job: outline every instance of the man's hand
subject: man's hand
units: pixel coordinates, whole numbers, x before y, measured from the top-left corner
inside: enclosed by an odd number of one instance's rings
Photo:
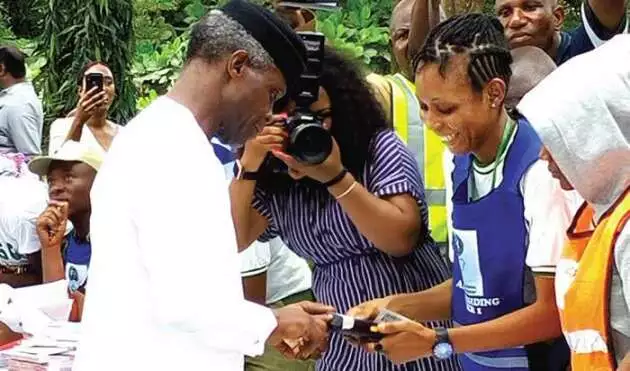
[[[625,357],[619,365],[617,371],[630,371],[630,353],[627,353]]]
[[[279,324],[269,338],[268,342],[275,347],[287,358],[296,358],[305,359],[317,356],[326,349],[328,340],[328,323],[331,319],[335,309],[332,307],[317,303],[304,301],[275,310],[274,313]]]
[[[60,246],[64,237],[67,225],[68,215],[68,203],[51,200],[48,207],[44,211],[38,218],[37,223],[37,232],[43,249]]]

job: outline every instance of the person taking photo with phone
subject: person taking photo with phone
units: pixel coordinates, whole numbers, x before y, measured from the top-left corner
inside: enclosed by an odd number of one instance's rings
[[[67,140],[79,141],[103,153],[107,152],[114,138],[123,127],[107,119],[108,113],[116,94],[115,80],[111,70],[104,62],[94,61],[86,64],[79,73],[77,80],[79,98],[77,106],[66,118],[57,119],[51,124],[48,154],[53,155],[62,145]]]

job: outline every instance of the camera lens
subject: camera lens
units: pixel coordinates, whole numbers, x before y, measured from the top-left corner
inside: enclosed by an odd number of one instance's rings
[[[329,132],[319,124],[315,123],[297,125],[291,133],[291,140],[292,154],[301,162],[314,165],[322,163],[330,154],[332,150],[332,139]]]

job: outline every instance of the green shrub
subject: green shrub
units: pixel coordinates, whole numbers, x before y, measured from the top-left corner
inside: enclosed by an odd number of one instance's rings
[[[343,8],[333,11],[318,11],[317,29],[324,34],[330,44],[350,57],[355,58],[363,62],[365,66],[374,71],[381,73],[387,73],[391,71],[392,60],[390,51],[389,28],[387,27],[392,8],[392,0],[347,0]]]

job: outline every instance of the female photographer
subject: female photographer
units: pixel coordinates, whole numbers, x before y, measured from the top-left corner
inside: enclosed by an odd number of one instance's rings
[[[62,145],[67,140],[71,140],[81,142],[103,153],[107,151],[121,127],[115,123],[107,119],[109,109],[116,95],[115,82],[112,72],[104,62],[89,62],[80,71],[77,81],[79,100],[76,108],[65,118],[55,120],[51,125],[50,132],[49,155],[53,155]],[[102,89],[95,86],[88,86],[87,75],[101,75]]]
[[[239,247],[244,249],[256,239],[267,240],[279,235],[298,255],[315,262],[313,290],[318,301],[333,306],[342,313],[361,302],[372,298],[430,288],[448,279],[449,273],[429,235],[422,182],[416,163],[405,146],[388,127],[383,113],[357,69],[349,62],[328,48],[324,56],[319,97],[309,108],[333,137],[333,153],[320,165],[305,165],[283,152],[287,130],[280,125],[265,126],[257,137],[246,144],[240,162],[241,170],[231,185],[230,191]],[[437,361],[427,359],[408,363],[400,369],[381,355],[367,353],[333,333],[328,351],[317,364],[317,370],[437,370]],[[275,173],[262,164],[269,151],[288,166],[288,175]],[[455,357],[439,364],[440,370],[457,370],[459,366]]]

